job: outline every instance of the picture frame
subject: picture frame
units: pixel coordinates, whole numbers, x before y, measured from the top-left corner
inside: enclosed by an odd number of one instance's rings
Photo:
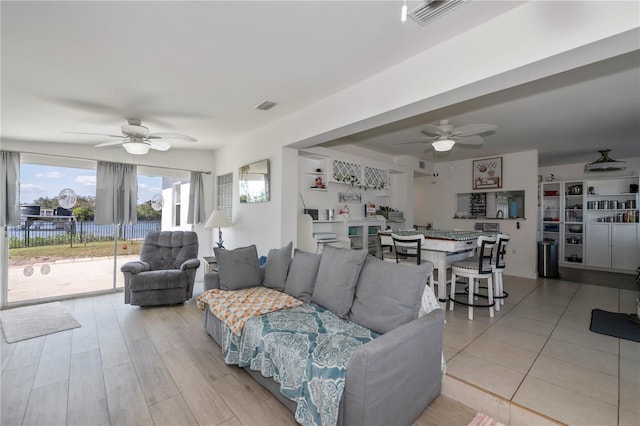
[[[473,160],[472,164],[473,190],[486,189],[493,189],[502,188],[504,179],[503,172],[503,157],[494,157],[490,158]]]

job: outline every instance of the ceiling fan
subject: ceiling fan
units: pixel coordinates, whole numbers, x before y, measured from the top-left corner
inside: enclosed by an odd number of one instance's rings
[[[495,130],[497,126],[489,124],[471,124],[455,127],[450,124],[448,120],[441,120],[438,125],[430,124],[426,125],[420,131],[424,136],[418,139],[400,143],[398,144],[430,143],[436,151],[442,152],[451,150],[456,143],[471,145],[479,145],[483,143],[483,139],[480,134]]]
[[[143,155],[148,153],[150,149],[165,151],[169,150],[171,146],[169,141],[179,141],[194,142],[198,139],[186,135],[175,133],[151,133],[147,127],[141,125],[141,120],[137,119],[128,119],[128,124],[122,125],[121,128],[122,135],[82,132],[64,132],[72,134],[94,135],[107,136],[111,138],[116,138],[119,140],[109,141],[95,145],[95,147],[104,147],[116,145],[121,145],[128,153],[136,155]]]

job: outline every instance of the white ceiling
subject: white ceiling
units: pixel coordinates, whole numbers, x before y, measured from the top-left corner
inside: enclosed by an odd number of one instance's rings
[[[215,149],[324,98],[521,4],[508,1],[473,1],[426,27],[399,22],[400,1],[350,1],[74,2],[1,2],[1,37],[2,141],[79,143],[93,145],[107,140],[98,136],[69,135],[67,131],[113,133],[129,118],[139,118],[154,132],[178,132],[197,137],[198,143],[175,143],[174,148]],[[611,148],[614,159],[640,155],[640,71],[639,54],[628,55],[503,93],[499,93],[346,138],[331,144],[354,143],[383,152],[410,154],[432,161],[444,161],[539,148],[541,165],[597,159],[596,149]],[[396,146],[397,140],[418,136],[420,125],[432,122],[448,117],[456,126],[475,122],[496,124],[498,128],[479,149],[456,146],[450,154],[436,157],[421,144]],[[264,100],[278,101],[278,106],[267,112],[252,109]],[[410,9],[419,3],[409,0]]]

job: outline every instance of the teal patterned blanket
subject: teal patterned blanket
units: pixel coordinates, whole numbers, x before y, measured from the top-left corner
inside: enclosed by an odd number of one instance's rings
[[[258,371],[265,377],[271,377],[280,384],[280,393],[297,404],[295,419],[303,425],[333,425],[337,423],[339,405],[344,387],[347,366],[352,353],[358,347],[376,338],[378,334],[354,323],[344,321],[329,311],[314,304],[305,304],[298,307],[269,313],[258,317],[254,317],[247,321],[239,337],[224,326],[223,342],[222,346],[225,362]]]

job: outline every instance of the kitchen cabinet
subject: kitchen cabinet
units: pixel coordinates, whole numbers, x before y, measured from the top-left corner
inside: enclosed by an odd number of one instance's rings
[[[330,177],[332,182],[347,184],[360,188],[371,188],[377,190],[388,190],[390,185],[389,171],[387,170],[342,160],[334,159],[332,162],[332,172]]]
[[[378,237],[378,232],[384,230],[386,226],[386,221],[383,219],[367,219],[363,220],[347,221],[348,233],[349,238],[351,241],[351,248],[358,250],[366,250],[371,254],[380,257],[379,253],[381,249]]]
[[[620,271],[634,272],[640,264],[640,250],[638,216],[638,187],[639,177],[608,178],[588,180],[584,183],[587,188],[586,201],[586,267],[610,269]]]
[[[640,247],[638,243],[638,235],[640,225],[632,223],[610,223],[596,222],[587,224],[586,255],[586,263],[588,267],[610,269],[624,271],[633,271],[640,265]]]

